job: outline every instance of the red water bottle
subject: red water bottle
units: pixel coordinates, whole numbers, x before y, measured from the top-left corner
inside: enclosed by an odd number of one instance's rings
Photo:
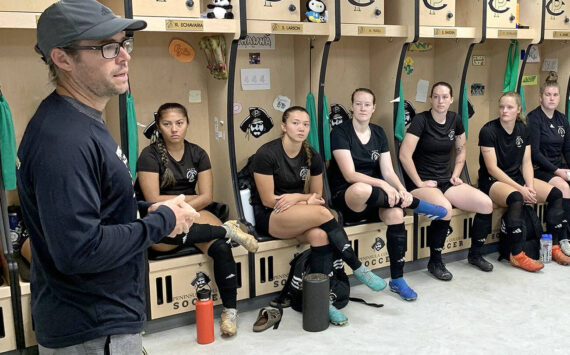
[[[197,342],[200,344],[208,344],[214,342],[214,325],[213,302],[211,295],[211,290],[208,285],[209,278],[204,273],[198,273],[196,279],[191,283],[197,287],[196,293],[197,297],[195,314],[196,318]],[[208,286],[208,289],[204,287]]]

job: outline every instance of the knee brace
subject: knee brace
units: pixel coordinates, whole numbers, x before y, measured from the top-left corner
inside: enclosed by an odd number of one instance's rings
[[[403,223],[401,224],[388,226],[387,233],[387,248],[390,260],[391,279],[396,279],[403,276],[403,269],[405,262],[405,254],[407,250],[407,234]]]
[[[390,207],[388,203],[388,198],[386,192],[378,187],[374,186],[373,185],[371,194],[367,200],[366,203],[367,206],[375,207],[380,208],[386,208]]]

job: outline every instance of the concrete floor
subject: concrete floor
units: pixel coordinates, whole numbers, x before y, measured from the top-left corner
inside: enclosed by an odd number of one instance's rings
[[[553,263],[547,264],[543,270],[535,274],[516,269],[504,261],[498,262],[496,253],[486,256],[495,266],[493,273],[483,273],[462,260],[446,264],[455,277],[449,282],[437,281],[425,269],[406,273],[406,279],[419,295],[416,302],[405,302],[387,289],[377,293],[371,292],[364,284],[351,287],[351,296],[363,298],[370,302],[383,303],[384,307],[379,309],[352,302],[343,310],[349,320],[348,325],[341,327],[331,326],[323,332],[312,333],[302,330],[302,314],[287,308],[279,329],[256,333],[251,330],[259,310],[252,309],[238,314],[238,334],[231,338],[221,338],[219,330],[219,320],[216,316],[215,342],[207,345],[197,345],[195,324],[143,336],[143,343],[149,354],[276,354],[336,354],[350,352],[356,354],[570,354],[570,328],[567,319],[570,308],[570,268]]]

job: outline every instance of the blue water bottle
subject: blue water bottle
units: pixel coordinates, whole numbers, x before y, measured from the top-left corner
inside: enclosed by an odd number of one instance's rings
[[[542,236],[540,240],[540,261],[544,263],[548,263],[551,262],[552,258],[552,235],[550,234],[542,234]]]

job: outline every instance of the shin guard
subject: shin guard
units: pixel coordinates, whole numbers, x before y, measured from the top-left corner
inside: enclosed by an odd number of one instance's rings
[[[326,232],[329,239],[329,241],[333,248],[337,249],[341,253],[342,259],[351,269],[355,270],[359,268],[362,263],[358,259],[345,232],[343,227],[339,225],[337,221],[334,218],[318,226]]]
[[[405,254],[407,250],[407,234],[403,223],[395,225],[389,225],[387,229],[387,248],[390,260],[390,270],[392,281],[403,276],[403,272],[405,261]]]
[[[236,308],[237,290],[237,277],[236,264],[232,253],[231,246],[221,239],[214,242],[208,249],[208,255],[212,257],[213,261],[215,281],[218,287],[224,308]]]

